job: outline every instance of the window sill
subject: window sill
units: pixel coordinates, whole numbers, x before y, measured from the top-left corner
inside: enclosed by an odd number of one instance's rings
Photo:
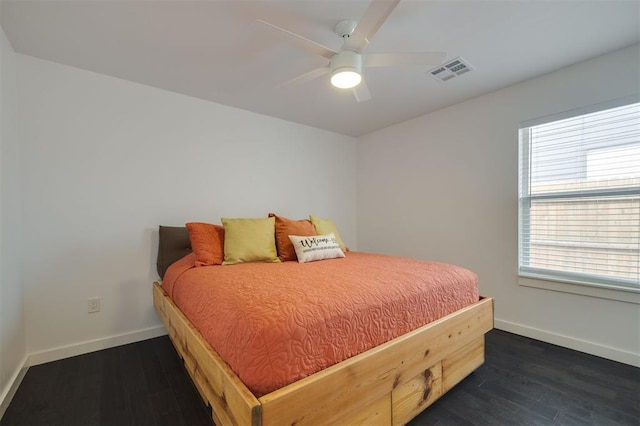
[[[639,290],[591,285],[584,283],[565,281],[560,281],[539,276],[520,274],[518,278],[518,284],[522,286],[581,295],[630,303],[640,304],[640,292]]]

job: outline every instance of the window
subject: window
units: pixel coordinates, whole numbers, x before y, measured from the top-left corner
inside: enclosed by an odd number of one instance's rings
[[[640,291],[640,103],[628,103],[621,106],[594,107],[589,109],[521,124],[520,130],[519,201],[519,276],[604,287],[635,292]]]

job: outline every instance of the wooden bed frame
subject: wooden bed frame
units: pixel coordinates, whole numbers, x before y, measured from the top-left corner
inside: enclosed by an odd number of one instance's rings
[[[481,297],[478,302],[388,342],[266,395],[256,398],[167,296],[158,281],[153,286],[154,305],[176,349],[201,396],[211,408],[213,421],[218,425],[339,425],[404,425],[485,362],[484,361],[484,336],[493,326],[493,298]]]

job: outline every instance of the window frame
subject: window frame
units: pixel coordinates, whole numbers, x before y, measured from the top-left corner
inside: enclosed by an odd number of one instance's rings
[[[624,279],[602,278],[566,271],[553,271],[547,272],[541,269],[522,265],[521,262],[525,244],[523,244],[524,229],[531,223],[526,218],[530,211],[529,206],[531,201],[543,199],[582,198],[587,194],[596,197],[604,197],[634,195],[638,192],[633,188],[612,188],[583,191],[560,191],[531,196],[528,186],[530,181],[530,167],[523,168],[522,165],[525,161],[529,163],[530,143],[522,144],[522,137],[529,137],[528,131],[531,127],[636,103],[640,103],[640,95],[635,95],[627,97],[530,120],[519,123],[518,130],[518,259],[517,273],[518,285],[576,294],[640,304],[640,286],[634,288],[635,280],[629,280],[630,286],[623,285]],[[528,148],[525,153],[524,147]]]

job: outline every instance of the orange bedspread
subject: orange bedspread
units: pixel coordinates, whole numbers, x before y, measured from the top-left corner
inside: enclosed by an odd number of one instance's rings
[[[270,263],[251,263],[227,266],[194,267],[194,255],[189,255],[173,264],[165,274],[163,288],[186,316],[254,394],[258,397],[408,332],[479,300],[476,275],[463,268],[447,264],[349,251],[345,258],[300,264],[296,262]]]

